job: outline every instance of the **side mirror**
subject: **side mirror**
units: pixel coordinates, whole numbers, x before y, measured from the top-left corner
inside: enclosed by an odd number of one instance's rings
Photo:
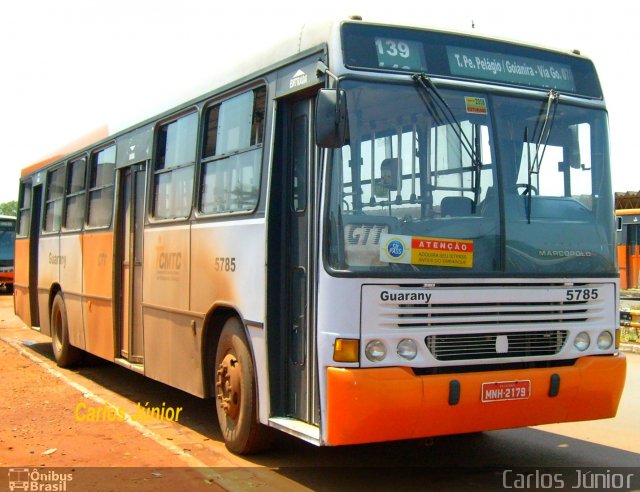
[[[339,148],[347,143],[348,128],[347,111],[347,103],[345,91],[338,89],[320,89],[317,96],[315,118],[315,126],[316,144],[321,147],[326,148]]]

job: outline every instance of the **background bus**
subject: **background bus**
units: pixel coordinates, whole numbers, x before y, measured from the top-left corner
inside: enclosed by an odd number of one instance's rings
[[[0,215],[0,285],[4,287],[7,293],[13,293],[14,273],[14,245],[16,234],[16,217]]]
[[[640,209],[618,209],[616,211],[618,260],[619,264],[621,289],[636,289],[640,288]]]
[[[625,361],[616,346],[618,284],[608,152],[606,108],[593,64],[582,56],[467,35],[350,20],[304,27],[297,35],[212,86],[213,91],[113,135],[107,135],[23,170],[20,186],[15,298],[16,312],[28,324],[51,336],[56,361],[63,366],[79,363],[84,350],[200,397],[213,397],[226,446],[237,453],[256,451],[265,445],[268,426],[320,445],[345,445],[614,416],[624,383]]]

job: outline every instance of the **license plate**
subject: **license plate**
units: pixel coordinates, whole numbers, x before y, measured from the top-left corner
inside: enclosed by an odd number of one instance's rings
[[[530,397],[531,391],[531,382],[528,380],[522,380],[518,381],[511,381],[482,383],[482,402],[490,402],[527,399]]]

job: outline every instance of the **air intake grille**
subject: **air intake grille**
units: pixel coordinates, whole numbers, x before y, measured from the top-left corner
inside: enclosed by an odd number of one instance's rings
[[[503,324],[517,325],[522,324],[535,324],[564,323],[568,322],[579,323],[586,322],[602,314],[602,304],[594,302],[537,302],[533,301],[515,302],[501,302],[441,304],[432,302],[426,305],[400,303],[393,305],[388,304],[380,307],[380,313],[383,318],[382,323],[389,326],[406,327],[418,327],[445,328],[471,326]]]
[[[467,334],[433,335],[425,337],[425,342],[428,349],[437,360],[444,361],[472,360],[555,355],[560,352],[567,339],[568,331],[564,330],[552,330],[550,331],[534,331],[504,334],[494,333]]]

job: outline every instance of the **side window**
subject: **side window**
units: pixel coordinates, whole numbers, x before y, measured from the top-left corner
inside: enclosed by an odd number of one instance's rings
[[[86,160],[84,157],[70,162],[68,166],[66,193],[66,203],[64,223],[65,229],[73,230],[77,230],[81,229],[84,223],[85,199],[85,192]]]
[[[161,126],[157,134],[154,173],[154,183],[153,216],[158,219],[184,218],[189,216],[191,209],[193,185],[193,177],[196,149],[198,117],[197,113],[192,113],[176,120]]]
[[[47,173],[46,198],[44,232],[59,232],[62,219],[62,208],[64,192],[64,167],[60,167]]]
[[[31,196],[32,184],[30,183],[22,183],[21,188],[18,217],[18,235],[25,237],[29,235],[31,212]]]
[[[91,159],[88,215],[87,224],[92,227],[102,227],[109,226],[111,223],[113,208],[114,182],[116,154],[116,146],[113,145],[93,154]]]
[[[201,187],[199,199],[199,211],[205,214],[214,214],[253,210],[257,205],[259,194],[260,175],[266,99],[266,87],[260,87],[229,99],[207,109],[205,117],[205,132],[203,144]]]

